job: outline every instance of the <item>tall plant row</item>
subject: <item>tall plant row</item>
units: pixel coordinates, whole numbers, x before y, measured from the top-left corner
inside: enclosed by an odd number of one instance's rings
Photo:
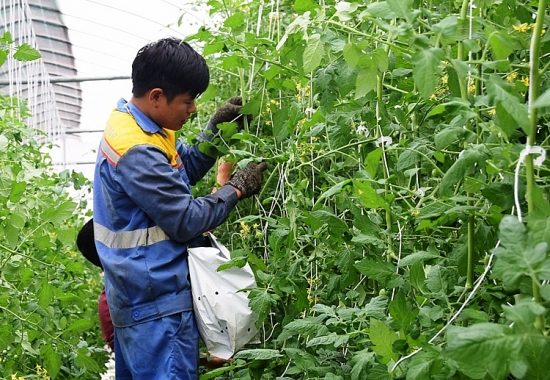
[[[30,115],[23,100],[0,95],[0,379],[98,379],[108,358],[101,336],[97,308],[97,302],[102,285],[98,270],[86,262],[75,246],[76,235],[83,222],[82,214],[86,205],[84,196],[90,189],[90,184],[82,174],[69,171],[55,172],[51,158],[44,152],[48,147],[44,134],[29,127],[24,121]],[[39,58],[41,54],[26,43],[17,47],[7,31],[0,39],[0,66],[8,59],[27,61]]]
[[[548,171],[550,34],[545,33],[550,21],[547,1],[489,0],[285,1],[208,1],[213,20],[221,20],[216,27],[204,28],[187,40],[201,48],[211,67],[212,85],[201,97],[197,128],[220,101],[237,93],[245,98],[244,110],[255,117],[241,132],[226,124],[214,142],[221,156],[242,166],[254,159],[268,162],[264,188],[253,200],[241,202],[232,219],[215,232],[231,246],[235,266],[247,261],[254,269],[259,287],[250,292],[250,306],[259,314],[260,344],[239,352],[231,365],[204,374],[202,378],[263,379],[504,379],[508,378],[545,379],[550,377],[550,343],[548,339],[550,212]]]

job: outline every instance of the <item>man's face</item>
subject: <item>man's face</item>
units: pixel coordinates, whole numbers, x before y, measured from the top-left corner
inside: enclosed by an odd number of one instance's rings
[[[176,96],[169,104],[164,93],[160,93],[156,102],[155,115],[152,115],[155,122],[161,127],[167,129],[176,131],[182,128],[183,124],[185,124],[190,117],[192,113],[196,112],[197,110],[195,103],[195,99],[188,94],[183,94]]]

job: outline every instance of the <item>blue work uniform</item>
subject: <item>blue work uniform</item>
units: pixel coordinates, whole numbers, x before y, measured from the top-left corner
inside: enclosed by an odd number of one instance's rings
[[[115,331],[115,356],[117,378],[145,379],[196,379],[198,363],[198,333],[193,315],[187,258],[187,245],[201,237],[203,233],[218,226],[226,219],[238,200],[235,190],[229,186],[224,186],[215,193],[204,197],[193,198],[190,187],[200,180],[215,163],[215,159],[200,152],[197,146],[187,146],[175,137],[175,132],[158,126],[134,105],[121,99],[109,117],[97,156],[94,180],[94,231],[98,253],[104,269],[106,294]],[[202,133],[201,138],[209,138],[210,134]],[[211,122],[207,128],[217,131]]]

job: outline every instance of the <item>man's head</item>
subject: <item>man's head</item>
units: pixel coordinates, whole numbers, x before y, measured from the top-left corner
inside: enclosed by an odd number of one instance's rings
[[[151,43],[140,49],[132,65],[133,103],[152,120],[161,127],[171,130],[179,130],[187,121],[196,110],[195,98],[207,89],[209,81],[209,71],[204,59],[185,42],[172,38],[166,38],[155,42]]]
[[[134,97],[139,98],[143,96],[149,91],[155,88],[161,88],[168,101],[171,102],[177,95],[188,94],[194,99],[208,87],[209,81],[209,70],[204,58],[199,54],[187,43],[175,38],[165,38],[148,44],[139,50],[132,64],[132,92]]]

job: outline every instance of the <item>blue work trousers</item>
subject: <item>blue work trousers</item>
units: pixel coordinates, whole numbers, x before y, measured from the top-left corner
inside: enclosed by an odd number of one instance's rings
[[[199,336],[193,312],[187,311],[128,327],[120,328],[115,327],[115,374],[117,380],[197,380],[198,376],[199,352]]]

